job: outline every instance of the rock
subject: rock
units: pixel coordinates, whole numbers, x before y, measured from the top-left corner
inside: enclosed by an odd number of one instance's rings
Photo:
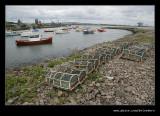
[[[80,101],[81,104],[84,104],[86,100],[83,98],[81,98]]]
[[[91,83],[90,85],[89,83],[89,87],[91,87],[95,86]]]
[[[24,101],[23,105],[33,105],[33,103],[25,102]]]
[[[103,78],[99,78],[98,80],[99,82],[103,82]]]
[[[114,78],[115,77],[105,76],[108,80],[113,80]]]
[[[118,101],[116,101],[115,104],[118,105],[122,105],[122,103]]]
[[[59,104],[60,102],[58,97],[54,97],[52,103],[55,104]]]
[[[18,99],[18,95],[17,97],[15,97],[11,99],[10,98],[7,102],[7,104],[11,104],[15,102],[14,101]]]
[[[90,85],[89,83],[89,87],[93,87],[95,85],[95,81],[93,81]]]
[[[136,104],[141,105],[143,104],[143,101],[141,99],[137,98],[134,100],[136,100]]]
[[[44,105],[44,103],[43,99],[40,99],[40,103],[39,101],[40,105]]]
[[[100,84],[98,83],[95,84],[97,85],[95,86],[100,87]]]
[[[107,99],[109,99],[113,97],[109,95],[108,95],[104,97]]]
[[[106,96],[106,93],[102,91],[100,92],[101,96]]]
[[[60,90],[59,89],[57,94],[59,98],[60,97],[63,95],[63,92]]]
[[[92,105],[97,105],[96,102],[90,101],[89,104]]]
[[[135,93],[135,88],[131,86],[129,86],[123,90],[130,92]]]
[[[70,105],[76,105],[77,104],[76,100],[72,97],[68,98],[70,99]]]

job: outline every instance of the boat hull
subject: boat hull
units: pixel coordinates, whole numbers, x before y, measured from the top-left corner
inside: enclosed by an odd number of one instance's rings
[[[46,30],[43,32],[55,32],[52,30]]]
[[[98,32],[106,32],[106,30],[102,29],[97,29]]]
[[[94,31],[83,31],[84,34],[94,34]]]
[[[52,44],[52,37],[48,37],[50,38],[46,38],[39,40],[41,41],[36,41],[22,40],[16,40],[16,44],[17,46],[21,46],[34,45],[47,44]]]

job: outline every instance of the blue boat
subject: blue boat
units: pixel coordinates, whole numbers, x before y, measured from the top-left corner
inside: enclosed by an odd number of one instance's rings
[[[37,29],[33,29],[32,32],[39,32],[39,30]]]

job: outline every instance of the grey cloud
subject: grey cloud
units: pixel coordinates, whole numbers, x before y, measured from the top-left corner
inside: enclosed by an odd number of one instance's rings
[[[140,21],[141,21],[147,24],[154,25],[154,6],[6,6],[6,19],[9,20],[15,20],[19,18],[25,21],[31,21],[33,22],[35,18],[39,18],[40,20],[47,21],[55,20],[72,21],[92,22],[99,23],[106,23],[119,24],[117,23],[124,24],[131,24],[131,25],[135,24]]]

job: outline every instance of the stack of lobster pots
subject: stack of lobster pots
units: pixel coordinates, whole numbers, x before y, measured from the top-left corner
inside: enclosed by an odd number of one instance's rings
[[[86,76],[94,71],[98,71],[96,70],[103,64],[105,64],[110,60],[114,58],[114,56],[116,56],[120,54],[122,54],[121,58],[136,59],[140,60],[141,62],[145,57],[145,53],[146,49],[143,47],[139,47],[135,46],[133,42],[132,43],[126,42],[115,42],[112,44],[107,44],[100,47],[98,47],[93,51],[83,55],[82,56],[80,59],[72,61],[69,62],[67,66],[63,65],[59,66],[60,67],[56,69],[58,70],[52,69],[49,70],[47,75],[46,76],[46,80],[49,84],[54,86],[54,87],[69,91],[71,91],[77,87],[80,84],[89,76]]]

